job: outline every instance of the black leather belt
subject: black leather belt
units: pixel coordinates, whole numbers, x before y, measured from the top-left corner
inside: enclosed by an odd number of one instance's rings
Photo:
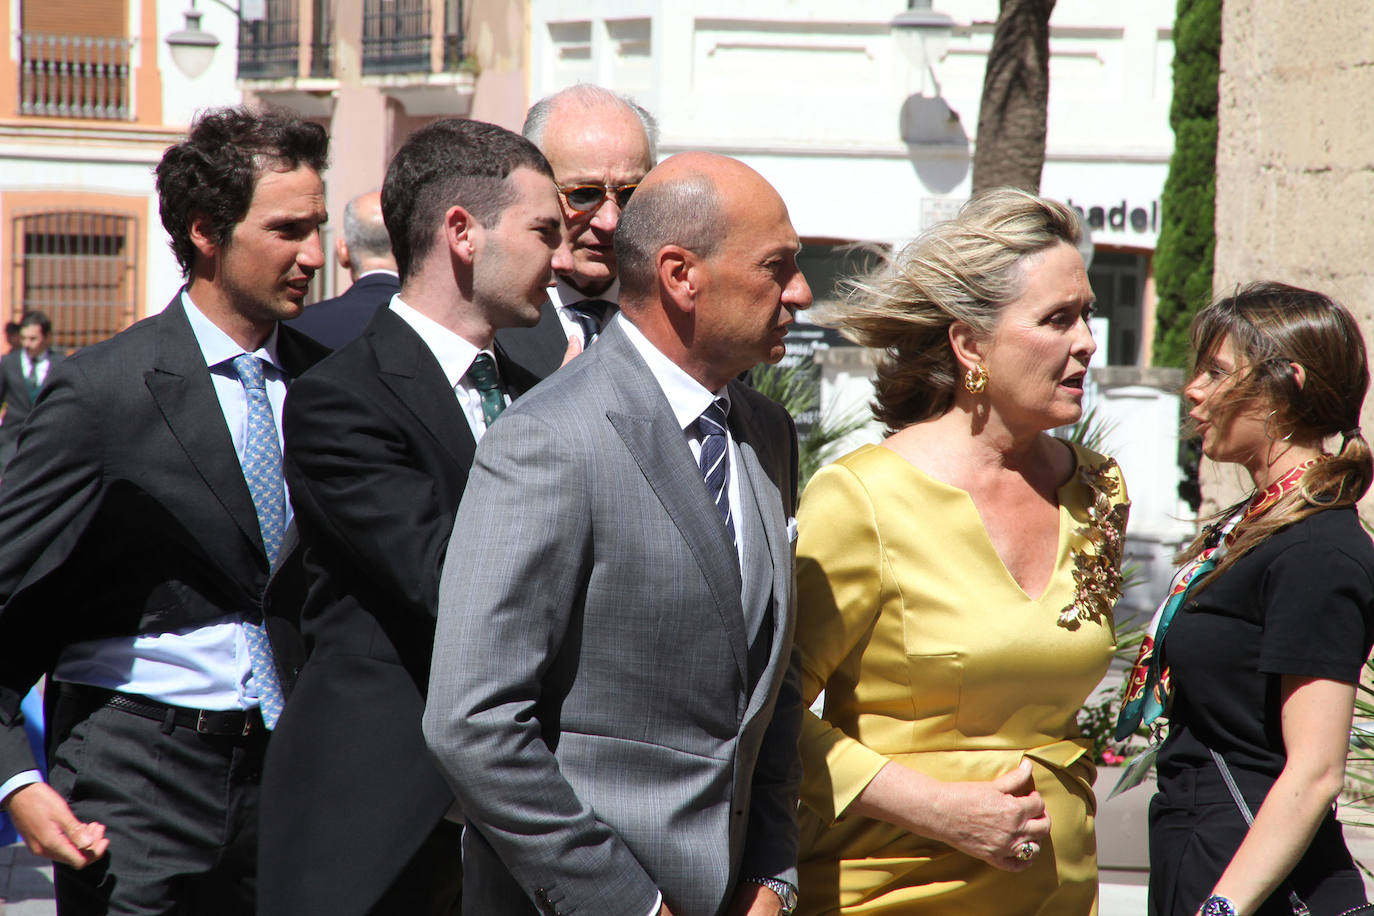
[[[265,729],[259,709],[221,711],[197,709],[173,706],[144,696],[80,687],[76,688],[83,694],[87,694],[96,704],[124,711],[152,720],[194,730],[199,733],[214,736],[226,736],[245,737]]]

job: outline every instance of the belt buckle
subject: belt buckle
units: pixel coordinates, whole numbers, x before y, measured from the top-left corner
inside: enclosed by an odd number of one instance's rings
[[[207,724],[207,713],[203,708],[197,711],[197,719],[195,729],[198,733],[204,734],[208,734],[209,730]]]

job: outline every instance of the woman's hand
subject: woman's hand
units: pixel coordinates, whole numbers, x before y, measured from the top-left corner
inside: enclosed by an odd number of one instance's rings
[[[1030,761],[1026,761],[989,782],[942,782],[893,762],[886,765],[845,812],[876,818],[902,827],[918,835],[939,841],[1003,870],[1020,871],[1030,867],[1036,856],[1019,856],[1026,842],[1035,844],[1037,856],[1050,832],[1050,822],[1043,801],[1034,787]]]
[[[1050,820],[1040,795],[1035,789],[1029,761],[1023,761],[1018,767],[1003,774],[991,782],[945,783],[940,791],[949,797],[937,803],[947,811],[952,826],[945,837],[936,837],[965,853],[1006,871],[1021,871],[1031,866],[1035,856],[1023,858],[1018,854],[1027,841],[1042,847],[1050,832]]]

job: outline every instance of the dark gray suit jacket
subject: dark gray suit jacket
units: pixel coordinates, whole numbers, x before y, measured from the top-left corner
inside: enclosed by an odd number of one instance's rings
[[[795,500],[796,440],[790,417],[772,401],[732,382],[731,428],[741,454],[742,534],[747,551],[743,581],[735,550],[665,396],[623,330],[614,323],[588,351],[521,399],[483,439],[455,525],[441,582],[439,618],[424,727],[427,740],[466,813],[464,910],[475,913],[648,914],[658,891],[678,916],[713,916],[723,911],[742,876],[795,878],[801,704],[793,637],[793,558],[788,533]]]
[[[20,700],[42,675],[52,670],[64,645],[78,641],[176,630],[217,620],[231,613],[262,611],[271,638],[284,688],[289,690],[303,656],[297,621],[304,588],[294,526],[289,528],[276,571],[272,572],[260,536],[256,512],[204,360],[178,295],[166,309],[108,340],[79,350],[50,375],[25,428],[24,443],[0,484],[0,782],[34,766],[19,711]],[[277,351],[290,378],[300,373],[326,353],[315,341],[282,328]]]

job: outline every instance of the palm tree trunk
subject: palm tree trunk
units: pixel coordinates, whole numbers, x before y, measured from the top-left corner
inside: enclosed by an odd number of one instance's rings
[[[1056,0],[1002,0],[985,75],[973,163],[972,192],[992,187],[1011,186],[1038,193],[1045,155],[1049,77],[1049,21]]]

